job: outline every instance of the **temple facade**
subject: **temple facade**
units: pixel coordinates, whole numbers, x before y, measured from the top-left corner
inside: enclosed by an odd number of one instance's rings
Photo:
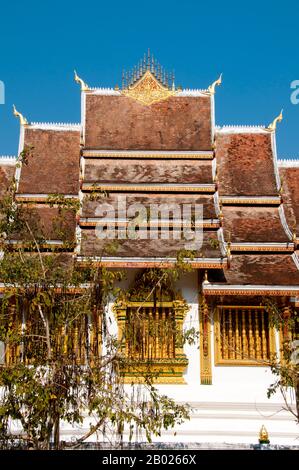
[[[269,323],[269,315],[263,301],[267,296],[288,313],[297,308],[299,295],[298,223],[299,219],[299,160],[278,160],[275,134],[281,114],[268,126],[217,126],[215,120],[215,98],[221,77],[206,89],[184,89],[176,86],[172,74],[168,74],[148,56],[132,72],[123,74],[123,86],[112,88],[91,88],[75,73],[75,79],[81,89],[81,124],[31,123],[15,109],[20,121],[19,155],[26,147],[33,148],[26,166],[16,157],[0,157],[0,195],[4,194],[12,178],[16,179],[16,200],[33,208],[40,218],[46,238],[45,247],[65,247],[64,241],[53,231],[53,221],[57,214],[57,205],[49,204],[49,195],[59,195],[81,201],[79,212],[66,215],[69,244],[65,254],[83,264],[91,262],[113,269],[126,269],[127,276],[120,286],[132,294],[127,302],[110,302],[111,330],[118,334],[130,323],[134,323],[134,312],[141,307],[145,326],[150,318],[157,326],[175,324],[178,329],[195,328],[200,332],[197,343],[179,348],[170,328],[160,337],[148,334],[149,328],[138,332],[142,347],[127,343],[124,354],[138,356],[140,365],[149,354],[159,374],[158,387],[178,402],[188,402],[192,408],[191,419],[175,430],[165,432],[159,440],[165,442],[257,443],[260,426],[266,425],[271,443],[297,445],[298,429],[293,416],[285,410],[283,397],[277,394],[267,399],[267,389],[274,380],[268,365],[271,354],[279,353],[282,337]],[[152,300],[138,299],[138,278],[150,268],[168,268],[176,264],[178,255],[183,252],[193,270],[181,275],[174,290],[163,295],[154,311]],[[114,239],[118,242],[113,253],[105,250],[106,242]],[[89,195],[106,193],[104,206]],[[67,438],[80,431],[65,428],[61,433]],[[138,371],[127,370],[128,383],[138,376]]]

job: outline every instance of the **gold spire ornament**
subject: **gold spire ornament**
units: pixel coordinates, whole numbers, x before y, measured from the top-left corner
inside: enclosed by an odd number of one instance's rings
[[[176,94],[176,91],[169,90],[168,88],[160,83],[159,79],[156,78],[150,70],[147,70],[143,76],[134,84],[126,89],[122,91],[123,95],[138,101],[144,105],[148,106],[153,104],[167,99]]]
[[[144,105],[149,106],[152,104],[165,100],[172,96],[176,95],[179,90],[175,88],[174,77],[174,73],[171,81],[170,76],[157,61],[148,49],[148,53],[144,55],[144,59],[128,73],[125,74],[127,80],[123,80],[122,89],[122,94],[138,101]]]
[[[81,88],[81,91],[87,91],[89,90],[89,86],[78,76],[76,70],[74,70],[74,79],[76,83],[80,84]]]
[[[277,123],[282,121],[283,117],[283,109],[282,109],[279,115],[274,119],[272,123],[270,123],[268,127],[265,129],[271,132],[275,132],[277,125]]]
[[[259,443],[262,444],[269,444],[270,442],[268,433],[266,428],[263,424],[262,426],[259,433]]]
[[[221,73],[218,79],[211,84],[208,88],[208,92],[212,95],[216,94],[215,93],[215,90],[216,86],[220,86],[222,83],[222,73]]]
[[[14,104],[13,107],[13,112],[14,116],[18,117],[20,121],[20,125],[24,125],[22,126],[28,125],[28,122],[26,118],[18,111],[17,110]]]

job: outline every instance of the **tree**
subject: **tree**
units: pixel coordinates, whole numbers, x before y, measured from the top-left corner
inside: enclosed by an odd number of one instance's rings
[[[275,382],[271,384],[267,392],[268,398],[279,390],[283,396],[286,408],[296,419],[299,424],[299,316],[296,308],[288,306],[281,306],[276,302],[268,298],[263,301],[269,314],[270,322],[280,333],[281,341],[280,354],[272,357],[270,364],[271,370],[276,378]],[[294,389],[294,395],[295,411],[292,403],[288,397],[288,390]]]
[[[123,372],[127,358],[122,353],[122,346],[127,337],[115,338],[109,330],[108,302],[123,294],[115,284],[125,276],[123,272],[110,270],[103,267],[94,267],[91,263],[83,268],[74,259],[71,252],[74,242],[66,222],[78,209],[78,202],[67,199],[60,195],[51,195],[47,203],[58,208],[58,214],[52,224],[63,241],[63,248],[44,251],[45,236],[37,213],[31,208],[16,202],[14,182],[0,202],[0,249],[3,253],[0,263],[0,280],[4,287],[1,302],[0,325],[0,340],[4,346],[5,363],[0,368],[1,397],[0,402],[0,439],[2,447],[25,444],[38,449],[60,448],[64,446],[78,446],[93,434],[103,435],[107,426],[117,442],[121,441],[125,428],[129,429],[129,435],[132,440],[136,430],[143,431],[149,441],[152,435],[159,435],[162,429],[171,428],[189,417],[188,405],[177,405],[172,399],[160,394],[154,384],[155,374],[147,373],[142,379],[142,383],[133,385],[128,393],[125,389]],[[155,295],[162,285],[177,277],[182,270],[189,269],[183,261],[184,254],[179,254],[177,265],[172,270],[151,270],[151,286]],[[74,425],[83,423],[85,412],[92,420],[89,430],[73,442],[62,443],[60,435],[61,421]],[[20,160],[25,165],[32,149],[26,147],[20,156]],[[189,342],[193,332],[188,331],[185,335]],[[106,251],[114,249],[113,245],[104,247]],[[18,243],[9,243],[17,239]]]

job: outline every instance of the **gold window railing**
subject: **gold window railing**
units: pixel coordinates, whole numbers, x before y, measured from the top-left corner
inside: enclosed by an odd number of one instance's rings
[[[176,354],[176,332],[175,315],[172,307],[162,306],[158,306],[155,308],[151,306],[128,306],[127,310],[125,331],[125,335],[127,339],[127,355],[130,359],[147,360],[154,360],[162,358],[175,358]]]
[[[151,374],[156,382],[175,383],[184,383],[183,374],[188,362],[183,350],[182,337],[184,316],[188,308],[183,300],[158,302],[156,305],[152,302],[117,302],[114,307],[118,323],[118,338],[120,342],[124,360],[123,373],[127,382],[134,380],[143,380],[146,375]]]
[[[49,324],[52,359],[63,359],[67,362],[80,364],[95,363],[100,356],[102,339],[101,322],[100,315],[93,319],[85,315],[81,315],[76,318],[62,324],[58,324],[52,319]],[[29,365],[37,360],[45,360],[47,356],[47,349],[44,322],[36,315],[27,318],[16,313],[15,309],[11,308],[5,320],[1,322],[2,326],[8,331],[4,343],[4,359],[3,363],[8,366],[21,362]]]
[[[255,366],[268,364],[272,355],[275,351],[274,330],[269,324],[269,318],[268,313],[263,306],[218,306],[216,311],[215,320],[215,363],[225,365],[250,365]]]

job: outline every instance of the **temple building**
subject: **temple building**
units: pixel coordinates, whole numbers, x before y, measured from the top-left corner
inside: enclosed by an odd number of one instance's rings
[[[141,306],[145,325],[149,318],[162,325],[174,324],[180,329],[195,327],[200,331],[198,343],[179,348],[170,328],[161,338],[148,336],[148,328],[138,332],[143,348],[130,343],[126,345],[125,354],[139,357],[140,365],[149,354],[159,373],[158,387],[178,402],[188,402],[192,408],[191,419],[173,431],[165,431],[159,441],[168,442],[257,443],[260,427],[265,424],[272,444],[297,445],[298,430],[293,416],[284,409],[283,397],[277,394],[267,399],[267,389],[274,379],[267,364],[272,353],[279,354],[281,336],[269,323],[268,312],[263,303],[265,297],[274,299],[286,312],[297,307],[299,295],[299,261],[297,248],[299,228],[299,160],[278,160],[276,144],[277,123],[283,118],[281,114],[267,126],[217,126],[215,119],[215,97],[221,83],[221,77],[205,89],[185,89],[176,86],[173,74],[167,72],[149,55],[131,71],[123,73],[122,86],[111,88],[91,88],[75,72],[75,79],[81,90],[81,122],[77,124],[53,123],[30,123],[18,110],[13,110],[20,120],[19,156],[26,147],[33,148],[26,166],[16,157],[0,157],[0,195],[4,194],[12,178],[16,180],[16,200],[35,209],[41,220],[46,238],[45,247],[59,247],[83,265],[89,262],[126,270],[127,277],[121,284],[130,294],[129,301],[110,303],[112,329],[119,334],[130,322],[134,324],[134,311]],[[174,290],[165,292],[153,314],[153,302],[137,298],[140,275],[150,268],[167,268],[175,265],[178,253],[190,250],[195,254],[187,261],[194,268],[180,277]],[[49,204],[49,196],[58,194],[81,201],[80,210],[66,216],[69,245],[52,229],[58,206]],[[181,236],[184,219],[174,211],[184,207],[192,212],[196,207],[200,213],[198,248]],[[129,237],[127,228],[139,211],[139,228]],[[90,194],[107,193],[104,209]],[[117,242],[114,252],[105,251],[105,244],[115,238]],[[127,370],[127,381],[133,380],[137,373]],[[160,220],[147,217],[155,209]],[[65,436],[72,436],[72,430],[64,429]],[[163,222],[168,223],[169,232],[163,230]]]

